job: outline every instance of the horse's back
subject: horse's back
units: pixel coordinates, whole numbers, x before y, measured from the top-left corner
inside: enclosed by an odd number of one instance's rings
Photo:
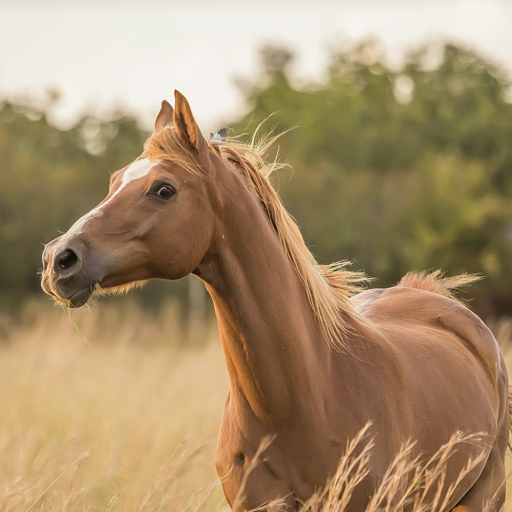
[[[376,328],[373,344],[383,352],[390,353],[401,380],[401,402],[396,405],[408,421],[404,422],[404,436],[419,429],[427,437],[439,432],[440,423],[445,427],[447,437],[457,430],[468,433],[485,432],[494,437],[500,428],[499,422],[500,412],[507,400],[508,384],[507,372],[495,338],[479,317],[457,301],[432,292],[417,289],[396,287],[382,290],[369,290],[354,298],[354,305],[358,312],[373,322]]]
[[[374,324],[383,336],[399,344],[404,338],[411,343],[417,341],[426,343],[427,351],[440,343],[457,341],[453,348],[457,352],[462,352],[463,348],[472,355],[479,365],[488,375],[491,381],[496,384],[500,371],[504,371],[502,360],[498,344],[492,333],[482,320],[461,303],[457,301],[432,292],[414,288],[394,287],[393,288],[368,290],[356,296],[353,300],[356,310]]]

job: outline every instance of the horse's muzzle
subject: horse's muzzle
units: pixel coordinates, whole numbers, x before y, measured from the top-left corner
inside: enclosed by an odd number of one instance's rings
[[[85,305],[95,290],[95,283],[101,281],[101,276],[96,265],[96,271],[86,271],[83,264],[87,257],[88,249],[85,244],[76,237],[69,241],[60,237],[47,244],[43,253],[43,272],[41,285],[43,290],[54,298],[58,303],[75,308]]]

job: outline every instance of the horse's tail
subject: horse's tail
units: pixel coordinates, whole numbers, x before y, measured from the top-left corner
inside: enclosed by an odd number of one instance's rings
[[[402,287],[414,288],[433,292],[455,300],[459,300],[455,293],[454,293],[459,287],[469,285],[484,278],[477,274],[464,274],[452,277],[443,277],[441,270],[436,270],[430,273],[426,271],[420,272],[409,272],[401,279],[397,286]]]

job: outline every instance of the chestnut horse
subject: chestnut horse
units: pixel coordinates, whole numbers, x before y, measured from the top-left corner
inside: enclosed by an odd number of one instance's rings
[[[347,443],[370,421],[375,440],[370,471],[351,497],[349,510],[363,511],[389,465],[405,441],[415,439],[418,451],[429,458],[456,432],[485,434],[485,445],[462,444],[446,466],[446,486],[455,482],[468,460],[484,450],[486,456],[459,482],[446,510],[478,511],[493,497],[493,510],[502,509],[505,492],[504,458],[508,440],[507,371],[495,339],[483,322],[450,294],[453,287],[475,280],[468,275],[444,280],[437,274],[409,274],[394,288],[360,291],[363,274],[348,271],[344,264],[318,265],[308,250],[299,231],[270,184],[269,175],[277,164],[264,164],[259,146],[202,137],[185,96],[175,91],[175,110],[165,100],[141,157],[111,177],[109,194],[99,205],[76,222],[67,233],[47,244],[43,256],[42,288],[64,306],[82,307],[92,295],[121,290],[150,279],[179,279],[191,273],[203,280],[214,302],[230,383],[218,444],[216,463],[227,501],[237,510],[249,510],[282,498],[283,506],[294,511],[333,475]],[[263,438],[274,436],[260,465],[248,467]]]

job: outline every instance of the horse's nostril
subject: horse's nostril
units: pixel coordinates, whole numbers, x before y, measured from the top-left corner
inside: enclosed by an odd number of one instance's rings
[[[76,254],[70,249],[65,249],[59,256],[57,261],[59,267],[63,269],[67,269],[71,268],[77,264],[78,258]]]

